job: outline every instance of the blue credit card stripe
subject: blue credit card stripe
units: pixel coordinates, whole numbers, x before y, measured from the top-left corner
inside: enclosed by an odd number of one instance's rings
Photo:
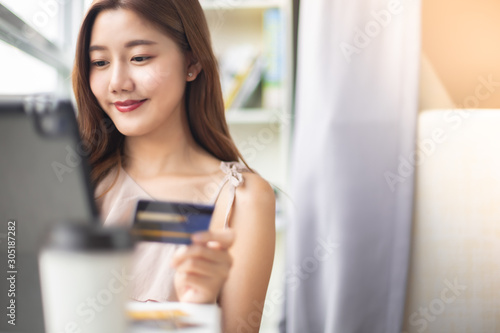
[[[204,219],[198,219],[195,221],[189,221],[185,223],[156,222],[154,221],[141,221],[136,223],[134,227],[135,228],[151,230],[167,230],[181,232],[189,232],[191,233],[202,230],[207,230],[210,223],[210,218]]]
[[[140,239],[140,241],[153,242],[167,243],[178,244],[182,244],[187,245],[192,244],[192,242],[190,238],[186,238],[166,237],[158,237],[142,236],[138,236]]]
[[[173,212],[185,215],[196,214],[213,214],[214,206],[194,204],[167,202],[156,201],[140,200],[137,207],[137,211],[142,211],[165,212]]]

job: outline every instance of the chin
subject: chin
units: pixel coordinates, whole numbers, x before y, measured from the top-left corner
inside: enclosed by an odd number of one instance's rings
[[[145,134],[145,131],[142,129],[134,127],[128,126],[124,126],[116,125],[116,127],[121,134],[128,137],[132,137],[141,136]]]

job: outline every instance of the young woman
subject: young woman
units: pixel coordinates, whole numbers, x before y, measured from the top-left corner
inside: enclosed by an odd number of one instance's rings
[[[258,331],[273,260],[275,235],[274,216],[274,194],[267,182],[240,162],[242,158],[231,138],[226,124],[219,78],[204,14],[198,0],[95,0],[83,22],[78,40],[73,78],[74,89],[79,110],[80,131],[88,149],[98,206],[105,225],[130,225],[137,200],[142,199],[216,204],[209,232],[196,234],[190,246],[145,242],[137,245],[132,272],[133,298],[139,301],[175,301],[205,303],[218,302],[222,308],[224,332]]]

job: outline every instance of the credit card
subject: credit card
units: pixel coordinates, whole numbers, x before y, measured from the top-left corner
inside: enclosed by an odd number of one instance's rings
[[[158,201],[140,200],[137,204],[132,232],[140,241],[145,241],[180,244],[191,244],[191,237],[193,233],[208,230],[214,208],[214,205],[207,205],[162,201]]]

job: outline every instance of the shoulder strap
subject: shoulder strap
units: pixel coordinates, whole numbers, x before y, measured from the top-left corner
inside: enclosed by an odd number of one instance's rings
[[[230,187],[230,197],[225,216],[225,221],[224,228],[227,228],[228,226],[230,214],[233,206],[236,192],[236,187],[243,183],[244,180],[241,172],[248,170],[244,165],[238,162],[221,162],[220,169],[226,174],[220,185],[216,193],[213,203],[215,204],[224,186],[228,183]]]

